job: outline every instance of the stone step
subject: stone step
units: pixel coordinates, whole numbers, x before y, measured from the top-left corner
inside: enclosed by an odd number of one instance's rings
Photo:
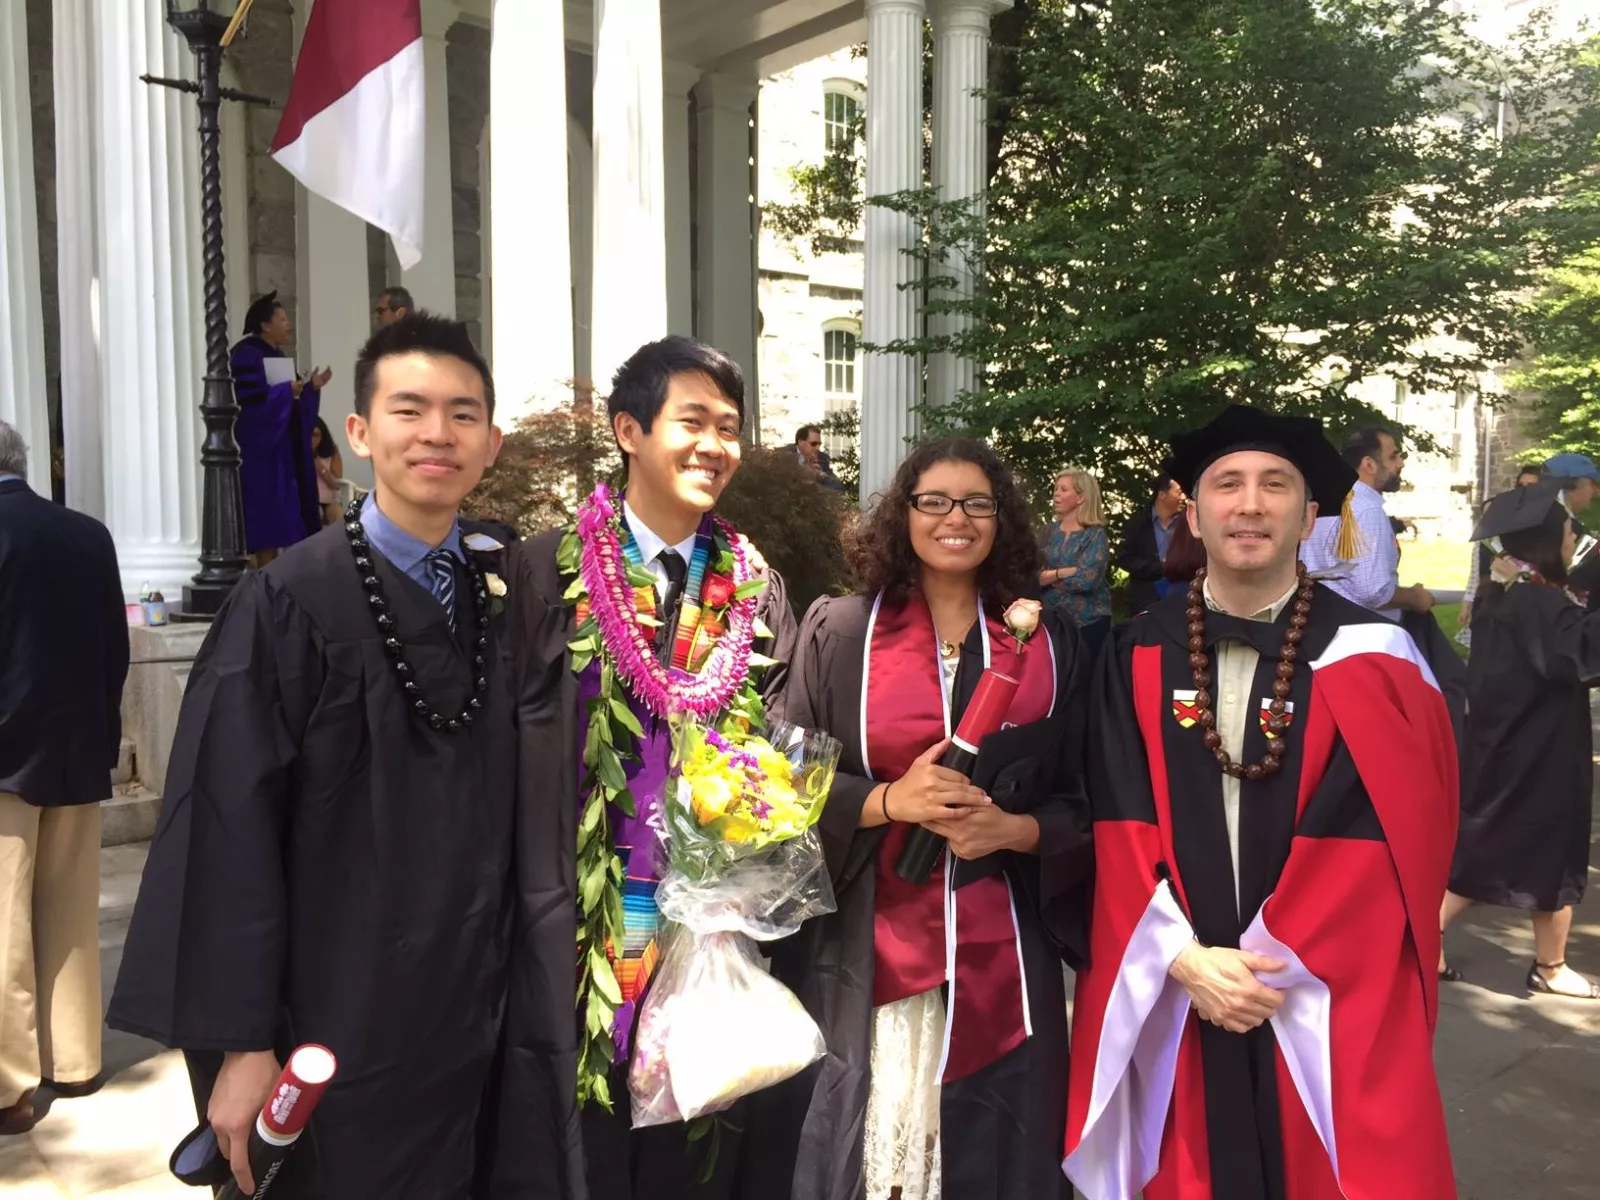
[[[102,821],[102,847],[118,846],[149,841],[154,834],[160,809],[160,796],[137,783],[118,784],[113,790],[113,797],[101,803]]]
[[[127,785],[133,782],[135,768],[134,757],[134,743],[130,738],[124,737],[120,739],[118,762],[112,773],[112,783],[115,786]]]

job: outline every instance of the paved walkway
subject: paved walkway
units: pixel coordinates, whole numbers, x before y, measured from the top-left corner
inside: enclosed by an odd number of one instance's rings
[[[1474,908],[1450,932],[1451,958],[1471,982],[1446,987],[1435,1057],[1449,1118],[1462,1200],[1594,1200],[1600,1185],[1600,1003],[1525,997],[1522,982],[1533,953],[1530,927],[1520,913]],[[0,1139],[0,1196],[5,1200],[80,1200],[91,1197],[191,1200],[202,1193],[178,1184],[167,1172],[167,1155],[196,1122],[181,1057],[142,1039],[108,1031],[104,1050],[110,1082],[92,1098],[49,1101],[48,1111],[31,1135]],[[109,848],[102,853],[101,945],[108,997],[145,855],[144,845]],[[1577,968],[1600,975],[1600,886],[1595,886],[1574,923],[1571,957]]]

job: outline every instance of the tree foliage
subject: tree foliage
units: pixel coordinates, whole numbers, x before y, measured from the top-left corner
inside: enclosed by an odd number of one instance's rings
[[[1116,494],[1139,495],[1171,436],[1235,399],[1322,416],[1336,427],[1368,415],[1350,388],[1379,372],[1407,379],[1413,390],[1445,389],[1517,354],[1524,331],[1521,299],[1543,269],[1580,245],[1578,223],[1547,203],[1593,158],[1600,106],[1597,71],[1535,21],[1498,53],[1468,37],[1459,18],[1410,0],[1035,0],[1010,73],[1004,134],[985,216],[925,193],[871,199],[922,219],[926,310],[969,313],[968,330],[887,347],[922,354],[947,348],[985,365],[982,389],[928,415],[928,425],[986,433],[1039,494],[1062,462],[1090,465]],[[972,300],[950,300],[951,264],[978,244],[980,287]]]
[[[1600,449],[1600,168],[1592,168],[1573,182],[1558,212],[1590,237],[1589,243],[1545,274],[1544,286],[1533,305],[1530,336],[1534,352],[1526,368],[1512,376],[1514,386],[1536,392],[1528,431],[1552,452],[1571,450],[1592,454]],[[1600,65],[1600,38],[1591,42],[1585,54],[1589,64]],[[1596,144],[1596,157],[1600,159],[1600,143]]]

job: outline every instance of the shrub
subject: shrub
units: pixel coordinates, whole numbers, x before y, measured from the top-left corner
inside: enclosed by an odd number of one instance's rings
[[[525,539],[574,520],[578,501],[592,489],[597,479],[611,476],[620,469],[620,459],[603,410],[574,407],[533,414],[522,419],[506,436],[498,460],[463,504],[463,515],[473,519],[499,521],[513,528]]]
[[[786,450],[746,448],[742,466],[728,486],[718,506],[718,512],[746,535],[773,567],[783,575],[793,609],[801,615],[818,595],[848,592],[850,584],[842,546],[842,530],[854,511],[844,495],[821,486],[813,474]]]

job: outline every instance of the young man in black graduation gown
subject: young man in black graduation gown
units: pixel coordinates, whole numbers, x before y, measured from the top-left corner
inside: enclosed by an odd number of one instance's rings
[[[598,663],[584,677],[574,673],[569,644],[575,629],[568,575],[556,561],[566,530],[557,530],[516,548],[509,590],[523,668],[519,702],[519,814],[559,808],[569,816],[562,842],[532,841],[519,830],[517,852],[569,881],[565,893],[522,890],[512,970],[505,1070],[493,1185],[495,1196],[526,1196],[543,1167],[523,1131],[548,1122],[543,1075],[552,1068],[540,997],[573,999],[575,817],[580,805],[579,753],[586,724],[582,700]],[[745,383],[738,364],[719,350],[680,336],[642,346],[618,371],[606,404],[625,465],[625,492],[615,507],[643,565],[655,575],[655,602],[665,617],[658,629],[645,631],[661,663],[671,662],[681,623],[693,620],[687,581],[694,579],[695,542],[712,528],[707,516],[740,463]],[[592,1200],[707,1200],[732,1196],[743,1104],[723,1114],[715,1172],[701,1182],[711,1139],[690,1143],[682,1123],[631,1131],[625,1051],[609,1076],[610,1112],[595,1101],[584,1106],[581,1119],[588,1195]],[[756,611],[772,637],[757,637],[756,651],[779,661],[760,678],[761,692],[771,696],[779,686],[797,634],[780,575],[763,569],[767,582]],[[644,730],[637,761],[628,764],[630,786],[639,804],[667,773],[665,726],[629,691],[628,700]],[[535,930],[560,928],[569,955],[563,974],[551,975],[540,955],[525,952]],[[619,848],[645,835],[640,825],[613,809],[609,819]],[[654,920],[651,901],[629,892],[629,919]],[[646,876],[637,844],[627,866],[629,881]]]
[[[1121,632],[1103,660],[1092,710],[1089,776],[1097,865],[1088,969],[1077,976],[1065,1170],[1088,1200],[1320,1200],[1408,1197],[1448,1200],[1456,1194],[1431,1051],[1437,1008],[1438,905],[1446,882],[1458,808],[1456,757],[1446,704],[1424,658],[1403,628],[1310,580],[1295,558],[1320,506],[1339,505],[1352,479],[1315,422],[1237,406],[1174,443],[1174,474],[1192,499],[1187,520],[1207,549],[1208,566],[1188,591],[1167,596]]]
[[[473,1193],[482,1101],[490,1083],[503,1007],[513,878],[515,736],[510,651],[504,620],[494,613],[498,562],[462,531],[457,508],[499,451],[490,372],[460,323],[418,313],[374,333],[356,363],[357,409],[346,427],[354,452],[373,463],[377,489],[356,511],[242,580],[211,630],[192,672],[175,739],[162,818],[150,854],[110,1012],[110,1024],[186,1050],[198,1103],[248,1195],[246,1136],[287,1052],[298,1043],[319,1042],[338,1057],[339,1073],[270,1193],[277,1200],[449,1200]],[[552,1181],[561,1177],[558,1121],[525,1131]],[[558,811],[530,807],[519,816],[523,837],[560,837]],[[554,1113],[573,1102],[570,1076],[551,1080],[544,1104]],[[553,1025],[558,1043],[570,1026],[564,1010]],[[559,952],[570,971],[570,934]],[[549,832],[526,827],[549,815]]]

